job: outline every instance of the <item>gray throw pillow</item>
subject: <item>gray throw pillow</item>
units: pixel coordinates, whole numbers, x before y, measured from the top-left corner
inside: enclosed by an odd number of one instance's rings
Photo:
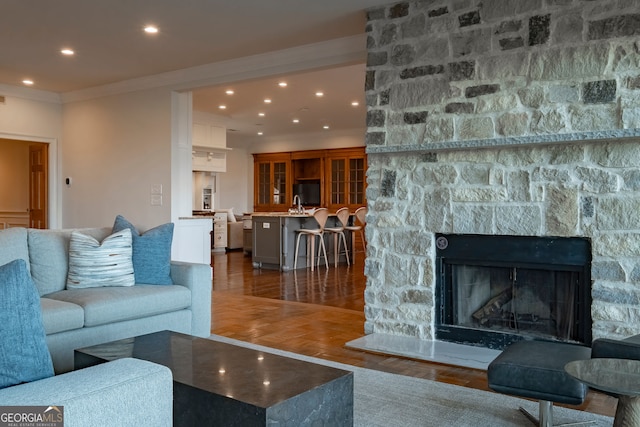
[[[27,270],[26,262],[22,259],[16,259],[0,267],[0,334],[0,388],[50,377],[54,375],[52,360],[46,342],[41,310],[39,294]]]
[[[73,289],[114,286],[133,286],[135,282],[132,259],[132,243],[131,232],[127,229],[115,233],[107,237],[100,243],[94,238],[77,231],[71,233],[69,245],[69,265],[66,288]]]

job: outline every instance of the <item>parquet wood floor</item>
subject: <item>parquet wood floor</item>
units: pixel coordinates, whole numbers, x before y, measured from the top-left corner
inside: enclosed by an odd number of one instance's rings
[[[212,312],[212,333],[274,348],[361,367],[427,379],[489,391],[485,371],[415,360],[348,349],[344,347],[345,342],[364,336],[364,293],[365,285],[363,253],[357,253],[356,264],[350,267],[342,266],[337,268],[283,272],[253,268],[250,256],[246,256],[240,251],[232,251],[225,254],[212,253],[212,264],[214,268]],[[602,393],[590,391],[586,401],[579,409],[613,417],[617,400]]]

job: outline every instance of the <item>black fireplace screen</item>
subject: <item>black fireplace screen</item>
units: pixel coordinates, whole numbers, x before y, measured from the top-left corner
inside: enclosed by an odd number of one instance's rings
[[[590,246],[588,240],[579,238],[557,238],[509,236],[437,235],[437,279],[436,295],[438,306],[436,321],[436,338],[485,346],[492,348],[502,348],[512,342],[525,338],[556,340],[589,344],[591,339],[590,292]]]

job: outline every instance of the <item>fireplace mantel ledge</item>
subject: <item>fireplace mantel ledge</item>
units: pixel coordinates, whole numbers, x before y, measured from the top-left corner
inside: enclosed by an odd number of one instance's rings
[[[367,154],[410,153],[446,151],[473,148],[489,148],[546,145],[559,144],[571,142],[618,142],[625,139],[640,138],[640,128],[624,129],[600,131],[526,136],[453,141],[419,144],[395,145],[367,145],[366,150]]]

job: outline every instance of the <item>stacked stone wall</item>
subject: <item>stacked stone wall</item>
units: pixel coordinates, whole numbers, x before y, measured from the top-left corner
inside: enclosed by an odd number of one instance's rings
[[[401,3],[369,12],[367,77],[366,82],[368,110],[368,145],[428,145],[435,142],[483,139],[517,136],[640,128],[640,14],[637,2],[628,0],[589,1],[515,0],[459,1],[449,0]]]
[[[640,129],[640,15],[635,1],[539,0],[450,0],[399,3],[369,11],[366,94],[368,106],[367,131],[369,216],[367,228],[368,250],[366,263],[365,330],[433,339],[435,232],[501,235],[582,236],[592,240],[593,337],[623,337],[640,332],[640,139],[579,142],[581,133]],[[566,134],[566,142],[550,145],[535,144],[537,138]],[[500,147],[500,141],[513,137],[527,137],[531,144]],[[471,141],[472,146],[463,150],[445,149],[461,141]]]

